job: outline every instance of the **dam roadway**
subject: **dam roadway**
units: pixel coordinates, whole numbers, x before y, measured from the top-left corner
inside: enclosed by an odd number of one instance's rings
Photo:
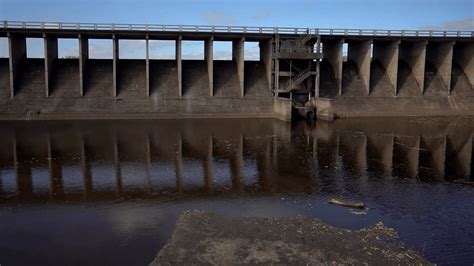
[[[309,28],[214,26],[69,23],[2,21],[0,25],[0,37],[8,38],[9,57],[0,59],[0,119],[85,119],[115,118],[268,117],[291,120],[292,109],[304,114],[316,114],[319,119],[331,119],[335,117],[474,115],[474,32],[468,31],[315,29]],[[145,41],[146,59],[119,59],[119,40],[141,40]],[[175,60],[151,59],[149,45],[150,40],[175,40]],[[112,39],[112,59],[94,59],[89,56],[90,50],[89,41],[95,39]],[[204,60],[182,60],[182,41],[204,41]],[[79,58],[58,58],[58,39],[76,39],[79,44]],[[214,60],[213,41],[232,42],[232,60]],[[42,38],[44,42],[44,58],[27,58],[27,38]],[[249,61],[244,59],[246,42],[259,42],[259,61]]]

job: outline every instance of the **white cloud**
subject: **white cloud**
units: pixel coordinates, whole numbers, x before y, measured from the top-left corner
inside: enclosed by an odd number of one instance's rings
[[[446,21],[440,24],[436,25],[432,25],[423,27],[424,29],[437,30],[460,30],[473,31],[474,29],[474,17],[470,17],[468,18],[456,20]]]
[[[224,14],[226,13],[218,12],[208,12],[210,13],[206,13],[203,18],[208,23],[214,25],[235,25],[237,24],[237,20],[235,17]]]

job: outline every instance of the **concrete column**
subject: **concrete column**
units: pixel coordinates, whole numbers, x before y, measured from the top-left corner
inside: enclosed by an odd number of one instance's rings
[[[177,68],[178,84],[178,94],[180,98],[181,98],[183,94],[182,85],[182,36],[178,36],[177,40],[176,41],[176,52],[175,50],[177,64]]]
[[[203,168],[204,170],[205,185],[208,190],[208,191],[212,191],[212,187],[214,178],[214,174],[213,155],[213,139],[211,135],[209,138],[206,156],[204,166]]]
[[[149,37],[147,34],[146,39],[146,91],[148,98],[150,95],[150,76],[149,51]]]
[[[232,56],[233,60],[236,64],[237,68],[237,73],[239,81],[239,85],[241,90],[241,97],[244,97],[245,92],[244,85],[244,37],[242,37],[238,40],[234,40],[232,44]]]
[[[370,95],[377,96],[388,97],[392,97],[396,96],[397,88],[397,79],[398,63],[399,47],[400,41],[374,41],[373,46],[372,71],[370,75]],[[375,62],[380,63],[382,68],[382,73],[374,72]]]
[[[425,67],[426,53],[426,49],[427,41],[410,42],[406,41],[401,41],[399,48],[399,60],[397,78],[397,95],[404,96],[415,96],[423,94],[424,87]],[[401,66],[405,66],[405,64],[408,68],[409,74],[407,75],[402,71]]]
[[[342,38],[341,40],[331,41],[324,41],[323,46],[323,52],[324,58],[329,64],[334,75],[333,77],[321,77],[325,79],[334,79],[338,90],[337,94],[334,92],[330,92],[329,95],[342,95],[342,84],[343,62],[343,45],[344,41]]]
[[[280,59],[276,58],[274,60],[274,83],[275,97],[278,97],[279,89],[279,83],[280,75],[279,71],[280,69],[279,64],[279,60]],[[275,52],[277,52],[278,54],[279,50],[280,40],[278,35],[276,35],[274,40],[275,46]]]
[[[78,37],[79,39],[79,69],[80,95],[83,96],[85,95],[86,68],[89,57],[89,45],[88,38],[81,34],[80,33]]]
[[[118,93],[118,85],[119,57],[119,40],[114,33],[112,40],[113,38],[113,97],[117,97]]]
[[[274,59],[274,65],[275,69],[274,78],[275,79],[274,83],[275,89],[274,87],[275,93],[275,97],[278,97],[279,87],[279,59]]]
[[[260,41],[259,43],[260,51],[260,61],[264,63],[265,68],[267,81],[269,90],[271,90],[271,86],[272,84],[271,80],[272,76],[272,40],[271,39],[269,40]]]
[[[435,69],[427,69],[425,66],[425,72],[430,71],[435,71],[429,74],[433,75],[431,79],[426,78],[430,76],[425,75],[424,94],[427,95],[435,95],[440,96],[445,95],[449,95],[451,90],[450,91],[452,69],[453,55],[453,48],[454,42],[450,41],[446,42],[429,42],[427,46],[426,57],[426,63],[431,65]]]
[[[368,40],[366,41],[354,41],[349,43],[348,52],[348,60],[352,60],[356,65],[359,71],[358,75],[363,81],[364,86],[368,96],[369,95],[370,83],[370,71],[371,51],[371,47],[372,41]]]
[[[214,38],[212,35],[209,39],[205,40],[205,47],[204,56],[206,61],[209,84],[209,93],[210,97],[213,97],[214,93],[214,88],[213,71],[213,44]]]
[[[26,38],[21,36],[16,36],[9,33],[8,32],[9,50],[9,64],[10,86],[10,95],[12,99],[17,91],[17,84],[18,78],[21,74],[22,66],[23,63],[26,59]]]
[[[469,81],[471,88],[474,87],[474,42],[457,42],[454,47],[453,58],[453,64],[458,65],[466,76]],[[454,84],[454,81],[451,82]],[[455,88],[451,88],[451,90],[453,89]]]
[[[45,97],[49,97],[50,94],[52,89],[51,86],[51,79],[54,69],[54,65],[56,61],[58,58],[58,38],[54,36],[43,34],[44,44],[44,55],[45,61],[44,59],[45,67]]]

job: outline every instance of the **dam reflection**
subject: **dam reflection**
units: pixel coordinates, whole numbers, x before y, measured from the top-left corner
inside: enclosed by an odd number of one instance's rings
[[[262,194],[283,192],[308,193],[341,185],[362,186],[372,178],[398,177],[445,181],[457,179],[473,179],[473,118],[379,119],[362,119],[338,120],[331,123],[319,121],[313,125],[302,121],[293,125],[275,120],[174,120],[42,122],[0,122],[0,195],[2,202],[19,201],[23,202],[51,200],[64,201],[103,200],[122,198],[162,197],[177,195],[191,197],[225,194]]]

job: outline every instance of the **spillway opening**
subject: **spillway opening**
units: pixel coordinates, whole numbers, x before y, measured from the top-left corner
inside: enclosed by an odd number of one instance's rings
[[[77,39],[58,39],[58,57],[64,59],[78,59],[79,57],[79,40]]]
[[[247,61],[259,61],[260,59],[260,53],[259,42],[245,42],[244,45],[244,60]]]
[[[89,39],[89,58],[92,59],[112,59],[113,57],[113,47],[112,40],[110,39]]]
[[[182,59],[187,60],[204,60],[204,41],[182,41]]]
[[[226,41],[215,41],[213,44],[213,52],[214,60],[220,60],[231,61],[232,59],[232,42]]]
[[[342,50],[343,54],[343,62],[346,62],[347,61],[348,51],[349,44],[346,41],[345,43],[344,41]]]
[[[8,39],[4,37],[0,37],[0,58],[9,58],[8,45]]]
[[[44,42],[43,38],[26,38],[26,42],[27,58],[39,58],[44,59]]]
[[[174,60],[176,57],[176,41],[172,40],[149,40],[149,58],[152,59],[170,60]]]
[[[119,58],[122,59],[145,59],[146,57],[146,40],[127,40],[123,39],[125,40],[119,40]]]

